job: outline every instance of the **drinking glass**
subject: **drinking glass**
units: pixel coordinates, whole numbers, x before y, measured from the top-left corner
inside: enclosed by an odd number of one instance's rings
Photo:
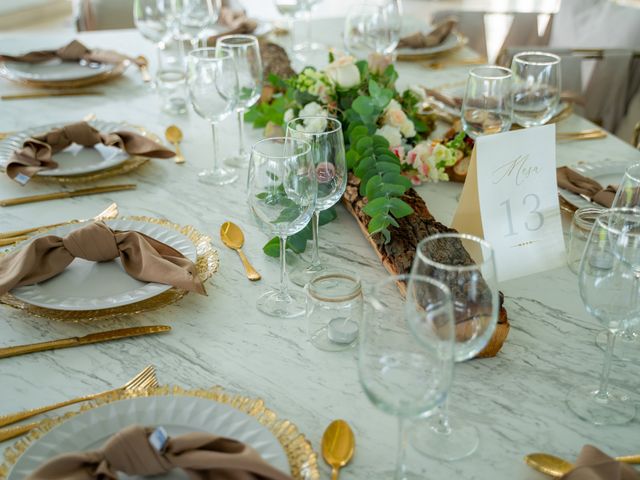
[[[405,459],[407,439],[405,426],[408,419],[428,414],[445,400],[450,385],[453,360],[453,321],[451,295],[448,288],[438,281],[420,276],[401,275],[389,277],[375,286],[373,293],[367,304],[368,312],[364,315],[359,343],[358,370],[361,384],[368,398],[377,408],[398,418],[398,448],[395,473],[380,473],[379,478],[403,480],[425,477],[410,474],[406,466]],[[406,301],[400,294],[396,282],[401,282],[407,286]]]
[[[317,348],[327,351],[341,351],[352,347],[358,338],[363,308],[363,299],[360,279],[350,272],[332,271],[323,273],[312,279],[305,287],[306,297],[306,312],[308,339]]]
[[[205,33],[217,22],[220,13],[222,0],[173,0],[178,31],[181,37],[186,38],[191,44],[191,48],[194,49],[198,47],[200,40],[203,40],[206,47],[206,38],[204,38]]]
[[[196,113],[211,124],[213,139],[213,168],[202,171],[198,175],[201,182],[213,185],[221,185],[234,182],[238,177],[236,171],[220,166],[218,158],[218,144],[216,130],[216,125],[234,110],[238,87],[238,81],[234,61],[229,53],[222,51],[218,51],[214,48],[203,48],[190,51],[187,60],[187,82],[189,89],[190,100]]]
[[[455,326],[454,349],[454,361],[460,362],[473,358],[485,347],[495,330],[499,313],[499,297],[493,249],[486,241],[470,235],[455,233],[446,233],[430,236],[419,243],[412,267],[412,274],[425,276],[440,281],[450,288],[452,297]],[[479,435],[476,427],[471,423],[448,412],[446,402],[434,417],[425,422],[417,423],[412,432],[412,446],[425,455],[444,460],[453,460],[463,458],[474,452],[479,444]]]
[[[627,168],[616,192],[612,207],[617,208],[640,208],[640,163],[637,163]],[[618,335],[615,355],[625,361],[636,359],[640,348],[640,331],[637,325],[630,325]],[[596,343],[601,349],[606,349],[608,332],[604,331],[596,336]]]
[[[597,217],[604,211],[600,208],[588,207],[582,207],[575,211],[572,220],[569,236],[569,242],[567,250],[567,263],[570,270],[577,275],[579,271],[580,264],[582,257],[589,235]]]
[[[164,112],[171,114],[184,114],[187,110],[185,80],[186,77],[183,71],[175,69],[167,70],[158,70],[156,77],[156,89],[161,102],[161,107]]]
[[[320,212],[330,208],[338,202],[345,191],[348,177],[342,128],[341,122],[337,119],[320,116],[298,117],[288,122],[286,136],[307,141],[311,146],[311,153],[315,167],[318,187],[316,206],[312,220],[313,246],[313,255],[310,263],[304,267],[296,269],[291,276],[292,282],[300,286],[304,286],[316,275],[326,269],[319,256],[318,239],[319,220]]]
[[[524,127],[543,125],[553,117],[557,110],[560,98],[561,82],[560,57],[551,53],[537,52],[524,52],[516,54],[513,58],[511,68],[514,77],[513,82],[513,117],[515,122]]]
[[[512,123],[513,107],[511,94],[512,82],[512,73],[508,68],[493,66],[482,66],[471,69],[468,76],[464,98],[461,111],[461,120],[464,131],[475,140],[478,136],[508,131]]]
[[[344,36],[345,47],[349,53],[357,58],[366,58],[369,54],[374,52],[385,55],[391,54],[395,49],[399,41],[402,23],[402,8],[399,0],[385,0],[366,4],[358,5],[352,8],[345,21]]]
[[[228,35],[217,39],[216,47],[228,51],[234,60],[238,77],[239,87],[236,102],[236,108],[239,136],[239,147],[237,155],[226,160],[226,164],[238,167],[246,167],[248,163],[248,155],[245,149],[244,130],[244,112],[259,100],[262,90],[263,71],[259,45],[257,38],[250,35]]]
[[[302,7],[303,0],[274,0],[274,4],[279,13],[285,16],[288,33],[289,42],[288,51],[287,53],[291,56],[294,54],[295,40],[294,18],[301,9]]]
[[[574,388],[567,397],[567,405],[578,417],[597,425],[624,424],[632,420],[636,412],[635,402],[623,391],[609,384],[609,376],[615,339],[631,322],[636,322],[640,315],[640,210],[628,208],[617,208],[604,211],[595,222],[582,258],[578,279],[580,295],[588,312],[605,326],[609,332],[604,363],[598,386],[590,385],[581,385]]]
[[[142,36],[155,44],[158,63],[161,66],[161,61],[160,56],[166,40],[170,32],[171,0],[134,0],[133,7],[133,17],[135,26]]]
[[[275,137],[259,141],[252,148],[248,177],[248,203],[257,222],[266,233],[280,237],[280,285],[278,289],[269,290],[257,299],[257,308],[264,313],[273,316],[288,318],[302,315],[305,310],[305,297],[301,293],[288,291],[286,271],[286,238],[302,230],[310,220],[314,210],[317,189],[314,164],[311,155],[311,146],[306,142],[298,139],[282,137]]]
[[[303,62],[312,63],[310,56],[314,51],[321,51],[326,54],[327,47],[312,41],[312,9],[321,0],[300,0],[298,1],[300,12],[302,15],[304,24],[303,28],[305,32],[305,40],[299,44],[293,44],[293,51],[298,61]]]

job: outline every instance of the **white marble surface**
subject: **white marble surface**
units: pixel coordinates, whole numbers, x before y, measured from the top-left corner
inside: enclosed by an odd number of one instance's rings
[[[146,324],[170,324],[174,330],[170,334],[11,358],[0,360],[0,415],[119,385],[148,363],[156,364],[161,382],[199,388],[217,383],[235,391],[263,397],[272,409],[296,422],[317,448],[325,426],[334,418],[348,419],[357,434],[357,452],[353,462],[343,471],[343,479],[383,479],[394,464],[396,444],[395,420],[372,407],[359,385],[353,351],[332,354],[318,351],[305,340],[303,319],[283,320],[264,316],[253,307],[256,296],[278,279],[278,263],[260,252],[267,238],[253,223],[245,203],[243,181],[219,189],[198,184],[195,173],[211,161],[211,139],[207,124],[193,113],[175,118],[159,112],[157,97],[143,85],[137,71],[129,70],[123,78],[101,88],[107,95],[0,102],[0,132],[58,121],[75,121],[92,112],[100,118],[141,124],[160,134],[169,123],[177,123],[185,132],[183,150],[188,162],[180,167],[171,161],[155,160],[129,177],[110,181],[137,182],[138,190],[0,209],[0,231],[90,216],[116,200],[123,214],[153,215],[192,225],[211,234],[220,252],[220,268],[208,285],[209,297],[190,295],[174,306],[124,320],[110,321],[90,326],[46,321],[0,305],[0,344],[8,346],[86,333],[94,330]],[[595,381],[604,357],[593,341],[600,327],[586,312],[578,296],[576,277],[566,267],[502,284],[512,329],[503,350],[496,358],[472,361],[458,366],[450,404],[480,428],[481,448],[471,458],[452,463],[434,461],[410,452],[410,468],[428,478],[503,479],[535,479],[544,477],[525,466],[521,458],[530,451],[548,451],[572,459],[587,441],[615,454],[638,453],[638,419],[625,426],[594,427],[576,418],[565,405],[566,393],[575,385]],[[339,219],[321,230],[322,251],[334,265],[358,270],[367,286],[387,275],[355,223],[342,207],[338,207]],[[640,153],[612,136],[602,140],[560,144],[557,153],[559,165],[610,158],[640,161]],[[246,229],[246,253],[264,278],[255,284],[247,281],[237,255],[220,244],[218,229],[224,220],[232,220]],[[114,48],[154,58],[151,46],[131,30],[80,35],[89,45]],[[465,68],[434,72],[414,64],[399,64],[400,86],[418,82],[435,87],[465,80]],[[461,186],[457,184],[424,185],[418,189],[437,218],[446,223],[451,220]],[[633,363],[614,362],[612,378],[640,398],[640,353]],[[0,50],[14,52],[58,45],[64,39],[29,36],[0,37]],[[1,176],[0,198],[58,190],[57,185],[34,183],[23,188]],[[235,121],[228,118],[222,127],[222,155],[232,154],[236,146]],[[568,132],[591,126],[587,121],[574,117],[558,126]],[[340,22],[314,29],[337,41]],[[23,91],[22,87],[0,80],[0,94]],[[251,131],[251,140],[259,139],[260,132]]]

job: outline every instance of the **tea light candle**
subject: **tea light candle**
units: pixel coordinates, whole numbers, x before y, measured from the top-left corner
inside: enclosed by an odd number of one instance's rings
[[[330,340],[336,343],[344,344],[348,344],[354,341],[358,336],[358,332],[359,328],[357,322],[344,317],[339,317],[331,320],[328,324],[327,334]]]

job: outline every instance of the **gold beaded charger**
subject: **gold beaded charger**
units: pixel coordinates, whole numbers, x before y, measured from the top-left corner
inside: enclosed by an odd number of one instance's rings
[[[292,477],[296,480],[319,480],[320,476],[317,461],[317,455],[314,451],[310,442],[293,422],[279,418],[277,414],[266,407],[262,399],[244,395],[228,393],[220,386],[204,389],[186,389],[176,386],[163,386],[149,390],[134,392],[120,391],[87,403],[79,409],[51,418],[43,420],[40,425],[5,450],[3,463],[0,467],[0,479],[7,479],[13,467],[22,456],[29,453],[29,448],[55,427],[80,414],[102,406],[123,400],[146,397],[166,397],[171,396],[196,397],[229,406],[253,418],[274,436],[286,454]]]
[[[75,321],[100,320],[111,318],[117,318],[158,309],[174,303],[183,298],[189,292],[185,290],[172,287],[162,293],[147,299],[132,303],[111,308],[104,308],[93,310],[60,310],[36,306],[19,299],[9,292],[0,298],[0,303],[16,308],[34,316],[55,320]],[[213,247],[211,237],[200,232],[192,226],[183,226],[163,219],[141,216],[117,217],[121,219],[160,225],[177,231],[189,239],[195,247],[196,257],[195,263],[199,277],[204,282],[210,278],[217,270],[219,263],[218,251]],[[21,247],[20,244],[0,254],[0,256]],[[40,233],[45,233],[53,229],[42,229]],[[71,221],[62,225],[75,223]]]

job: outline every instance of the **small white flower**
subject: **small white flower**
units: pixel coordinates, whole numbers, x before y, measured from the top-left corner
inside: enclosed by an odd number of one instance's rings
[[[352,56],[342,56],[330,64],[325,68],[325,72],[330,79],[338,86],[345,89],[352,88],[359,85],[361,80],[358,68],[355,64],[355,58]]]
[[[292,120],[293,120],[294,116],[294,114],[293,109],[289,109],[285,111],[284,116],[284,122],[287,123]]]
[[[415,136],[416,134],[415,126],[411,120],[407,118],[405,122],[400,126],[400,130],[402,134],[405,138],[410,138]]]
[[[402,136],[399,128],[389,125],[383,125],[382,127],[376,130],[375,134],[384,137],[389,143],[391,148],[399,146],[402,144]]]
[[[304,131],[308,133],[317,133],[324,132],[327,126],[327,122],[326,118],[322,117],[313,117],[304,120]]]
[[[327,116],[328,114],[326,110],[322,106],[316,102],[310,102],[303,107],[300,111],[298,117],[318,116]]]

